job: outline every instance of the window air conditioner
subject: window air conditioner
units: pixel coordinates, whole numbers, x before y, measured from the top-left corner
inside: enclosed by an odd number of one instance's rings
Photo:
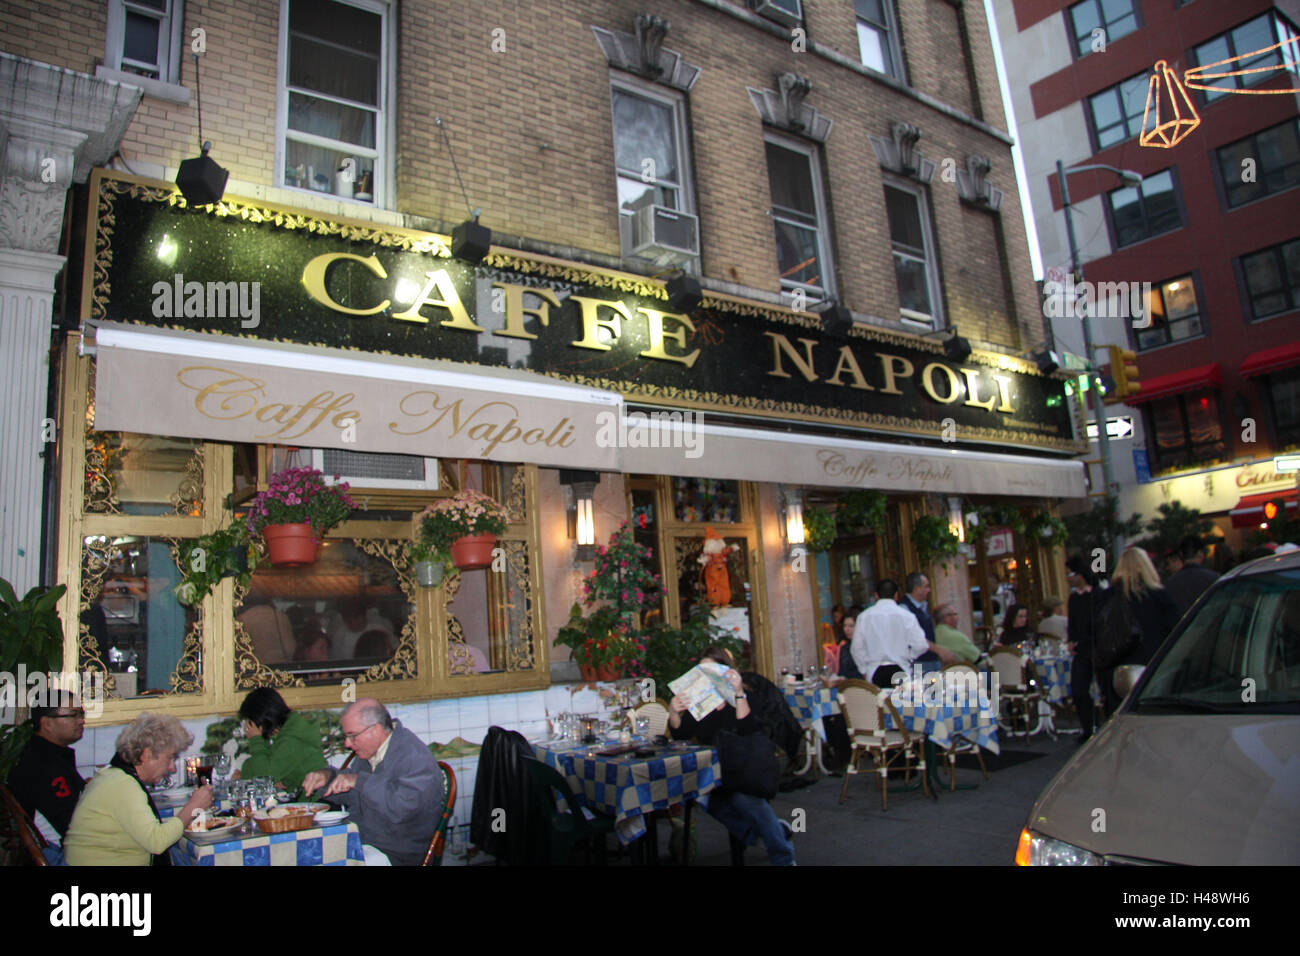
[[[803,19],[801,0],[751,0],[752,9],[760,15],[791,28],[802,25]]]
[[[351,487],[367,489],[438,490],[438,459],[398,454],[359,452],[336,449],[312,449],[312,466],[322,472],[329,483],[347,482]]]
[[[696,216],[658,205],[647,205],[635,210],[632,217],[632,246],[629,254],[652,260],[657,265],[681,264],[698,254],[698,221]]]

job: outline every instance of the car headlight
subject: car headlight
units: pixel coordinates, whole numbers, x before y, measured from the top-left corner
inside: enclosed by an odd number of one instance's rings
[[[1102,866],[1103,862],[1100,856],[1077,846],[1024,829],[1021,834],[1015,858],[1016,864],[1022,866]]]

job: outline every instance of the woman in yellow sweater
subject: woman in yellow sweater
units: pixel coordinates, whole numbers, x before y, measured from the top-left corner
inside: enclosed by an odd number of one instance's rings
[[[175,772],[175,758],[193,743],[193,737],[174,716],[143,713],[120,733],[112,761],[89,782],[76,808],[64,842],[65,855],[68,865],[169,865],[168,848],[178,841],[199,809],[211,807],[213,796],[210,784],[196,789],[186,804],[173,817],[163,821],[145,787]]]

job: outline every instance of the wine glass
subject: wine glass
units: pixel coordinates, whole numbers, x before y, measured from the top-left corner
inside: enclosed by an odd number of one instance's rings
[[[218,778],[216,790],[220,793],[225,793],[227,784],[225,779],[231,770],[232,763],[230,754],[223,752],[216,756],[214,763],[214,768]]]

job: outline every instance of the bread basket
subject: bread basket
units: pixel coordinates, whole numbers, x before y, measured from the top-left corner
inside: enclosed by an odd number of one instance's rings
[[[265,811],[259,811],[254,815],[253,820],[262,833],[274,834],[298,831],[312,828],[315,824],[313,810],[292,810],[284,816],[269,817]]]

